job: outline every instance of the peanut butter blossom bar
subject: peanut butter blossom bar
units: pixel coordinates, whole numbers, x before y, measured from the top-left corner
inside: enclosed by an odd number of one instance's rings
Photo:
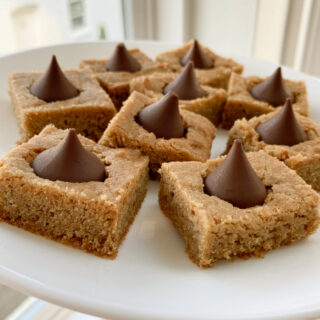
[[[264,78],[258,77],[256,76],[244,77],[234,73],[231,76],[227,92],[228,96],[223,112],[220,126],[225,129],[230,129],[236,120],[244,118],[249,119],[255,116],[258,116],[275,111],[277,108],[282,107],[286,99],[291,98],[293,109],[300,114],[307,116],[309,115],[309,103],[308,103],[306,87],[303,81],[295,81],[282,78],[281,68],[277,68],[275,72],[270,77]]]
[[[109,96],[104,91],[89,71],[69,70],[62,71],[59,66],[55,56],[53,56],[50,64],[47,70],[44,74],[37,72],[18,72],[9,74],[9,81],[11,101],[18,123],[22,141],[26,141],[36,134],[40,133],[43,128],[49,124],[53,124],[57,127],[62,129],[73,128],[79,133],[94,140],[98,140],[112,118],[116,112],[116,110]]]
[[[241,74],[243,69],[242,65],[229,58],[222,57],[213,52],[208,48],[204,47],[195,40],[192,40],[180,47],[160,54],[155,59],[160,63],[166,64],[171,71],[176,72],[180,72],[190,60],[194,63],[196,70],[196,76],[200,84],[214,87],[227,89],[229,80],[232,72],[239,74]]]
[[[122,43],[117,45],[112,56],[107,59],[103,59],[99,60],[95,59],[88,59],[80,62],[79,67],[91,71],[99,82],[100,84],[110,96],[115,106],[119,110],[122,106],[123,102],[129,97],[129,82],[134,78],[143,75],[151,74],[155,72],[163,72],[168,70],[164,64],[155,62],[138,49],[134,49],[128,50]]]
[[[180,74],[174,73],[157,73],[147,76],[143,76],[133,79],[130,83],[130,92],[138,91],[153,98],[159,99],[167,92],[171,90],[177,94],[179,98],[179,108],[197,113],[207,118],[215,125],[219,124],[223,107],[226,101],[226,90],[214,88],[207,86],[200,86],[195,74],[193,61],[188,63]]]
[[[235,139],[240,139],[243,143],[245,151],[256,151],[263,150],[270,155],[275,157],[284,162],[290,168],[294,170],[308,183],[316,190],[320,192],[320,126],[315,123],[309,118],[294,112],[291,104],[291,100],[287,100],[284,106],[276,111],[268,114],[253,118],[249,120],[245,119],[237,120],[229,133],[229,138],[227,144],[227,152]]]
[[[51,125],[45,128],[40,134],[14,149],[0,160],[0,220],[53,240],[66,244],[103,257],[116,258],[119,247],[136,215],[146,194],[146,186],[148,179],[148,159],[137,150],[119,149],[111,149],[97,144],[91,140],[75,134],[75,130],[60,130]]]
[[[111,122],[99,142],[100,144],[111,147],[123,147],[137,149],[149,157],[150,161],[149,167],[152,178],[158,178],[158,170],[163,162],[178,161],[206,161],[210,155],[211,145],[215,135],[215,127],[209,120],[197,114],[184,110],[179,110],[178,105],[178,96],[172,93],[169,93],[158,101],[150,98],[138,92],[133,92],[124,104],[120,111]]]
[[[211,267],[218,261],[224,259],[230,260],[236,257],[247,258],[251,256],[261,257],[268,251],[304,238],[315,232],[320,222],[318,210],[319,198],[318,194],[293,171],[280,161],[262,151],[244,154],[240,142],[236,141],[233,145],[228,156],[210,160],[205,163],[197,162],[173,162],[163,164],[160,171],[161,175],[159,197],[159,204],[163,212],[171,221],[186,243],[186,249],[192,261],[200,267]]]

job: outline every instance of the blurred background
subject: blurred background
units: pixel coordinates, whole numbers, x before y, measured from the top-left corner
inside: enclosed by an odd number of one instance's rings
[[[106,40],[129,40],[140,39],[172,42],[178,45],[192,38],[196,38],[203,44],[218,52],[253,57],[285,65],[316,76],[320,76],[320,5],[320,0],[148,0],[0,0],[0,56],[31,48],[54,44],[70,42]],[[24,295],[0,285],[0,319],[16,320],[75,319],[96,319],[91,317],[72,312]]]
[[[320,35],[318,31],[320,26],[320,1],[312,0],[155,0],[0,0],[0,55],[35,47],[57,43],[82,41],[140,39],[174,42],[178,44],[194,38],[213,49],[223,53],[234,53],[244,56],[257,58],[286,65],[295,69],[320,76]]]

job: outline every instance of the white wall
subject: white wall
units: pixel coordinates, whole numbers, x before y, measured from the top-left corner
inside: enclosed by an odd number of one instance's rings
[[[178,44],[194,38],[217,51],[255,57],[260,59],[286,64],[300,70],[319,75],[320,71],[319,55],[320,51],[320,0],[84,0],[86,25],[78,30],[72,28],[69,7],[69,0],[0,0],[0,55],[33,47],[64,42],[97,40],[99,35],[99,27],[103,25],[108,40],[138,39],[152,39],[173,42]]]
[[[103,25],[105,27],[107,39],[110,40],[124,40],[124,26],[122,12],[122,1],[118,0],[87,0],[86,2],[88,21],[89,25],[92,26],[93,38],[96,39],[99,33],[99,26]]]
[[[255,29],[256,29],[254,41],[253,56],[266,60],[274,62],[280,62],[282,57],[283,45],[284,40],[289,2],[288,0],[260,0],[258,3],[256,24]]]
[[[250,56],[252,52],[252,48],[254,36],[256,12],[256,0],[190,0],[190,37],[198,39],[204,43],[212,47],[225,52],[235,53],[246,56]]]
[[[8,53],[19,50],[58,42],[61,38],[61,33],[58,20],[56,17],[56,13],[49,10],[52,8],[40,5],[40,0],[0,0],[0,54]],[[26,12],[18,11],[16,10],[24,8]],[[57,12],[57,15],[61,17],[61,12]]]
[[[16,51],[35,47],[64,42],[97,40],[99,35],[99,27],[104,26],[106,33],[107,39],[114,40],[120,40],[124,39],[124,27],[122,11],[122,1],[118,0],[84,0],[85,12],[85,18],[86,24],[81,28],[75,30],[72,28],[68,0],[0,0],[0,54],[10,53]]]
[[[252,53],[254,36],[257,2],[256,0],[125,0],[125,5],[127,9],[127,22],[130,28],[130,39],[152,39],[169,42],[181,43],[193,38],[195,38],[216,50],[228,53],[236,53],[240,55],[250,56]]]
[[[173,42],[182,43],[185,39],[184,21],[185,17],[185,11],[186,1],[182,0],[156,0],[154,14],[155,12],[154,29],[154,36],[157,40]]]

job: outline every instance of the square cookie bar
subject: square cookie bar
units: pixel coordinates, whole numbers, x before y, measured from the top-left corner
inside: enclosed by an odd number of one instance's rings
[[[185,110],[181,110],[180,113],[183,119],[185,128],[185,136],[181,138],[170,138],[172,139],[157,138],[154,133],[149,132],[137,123],[135,119],[139,112],[145,107],[157,101],[149,97],[138,92],[133,92],[124,104],[120,112],[116,115],[99,141],[100,144],[111,147],[126,147],[140,150],[149,157],[150,161],[149,166],[151,170],[151,175],[154,179],[158,177],[157,172],[163,162],[178,161],[206,161],[210,155],[211,145],[215,135],[215,127],[210,121],[201,116]]]
[[[120,149],[112,149],[96,144],[92,140],[79,136],[80,141],[85,148],[100,158],[105,163],[106,177],[104,182],[91,182],[73,183],[61,181],[53,181],[42,178],[35,174],[31,164],[36,155],[45,150],[55,146],[66,136],[67,130],[60,130],[51,125],[45,128],[40,134],[14,149],[0,160],[0,220],[53,240],[69,245],[100,256],[113,258],[117,255],[118,249],[135,217],[146,194],[146,185],[148,178],[148,159],[136,150]]]
[[[107,126],[110,120],[115,115],[116,110],[110,98],[99,85],[90,72],[77,70],[67,70],[63,72],[68,79],[80,92],[78,96],[70,99],[48,103],[31,94],[30,87],[43,74],[36,72],[13,73],[9,75],[9,81],[11,101],[18,123],[22,141],[26,141],[34,135],[39,133],[47,124],[53,124],[60,129],[75,128],[77,132],[85,136],[94,140],[98,140]]]
[[[207,118],[216,126],[219,124],[222,111],[222,109],[226,101],[226,91],[223,89],[214,88],[207,86],[202,86],[202,88],[205,92],[206,96],[191,100],[179,100],[179,107],[183,110],[191,111],[199,114]],[[143,76],[133,79],[130,83],[130,92],[137,91],[142,93],[152,98],[160,99],[163,95],[163,91],[166,85],[167,85],[176,79],[178,75],[177,73],[156,73],[147,76]]]
[[[303,129],[307,136],[308,140],[292,146],[268,144],[262,140],[256,130],[256,129],[260,124],[273,117],[280,111],[280,110],[257,117],[254,117],[249,120],[243,119],[236,121],[229,133],[229,138],[227,144],[227,152],[231,147],[234,140],[239,139],[241,140],[245,151],[257,151],[262,150],[284,162],[288,167],[294,170],[309,184],[316,190],[320,192],[320,126],[316,124],[309,118],[295,113],[296,118],[300,125]]]
[[[123,102],[128,98],[129,94],[129,84],[132,79],[138,76],[148,74],[155,72],[168,71],[164,64],[156,63],[146,55],[138,49],[132,49],[128,52],[141,64],[141,70],[137,72],[128,72],[122,71],[118,72],[108,71],[106,70],[105,65],[109,59],[103,59],[99,60],[95,59],[90,59],[84,60],[80,62],[79,67],[89,70],[93,73],[98,80],[100,84],[110,96],[115,106],[119,110],[121,107]]]
[[[200,267],[211,267],[220,259],[232,259],[236,257],[247,258],[251,256],[261,257],[268,251],[295,241],[300,240],[315,232],[319,224],[319,215],[318,211],[319,195],[294,172],[277,159],[268,155],[263,151],[247,153],[248,160],[258,176],[269,190],[263,205],[244,209],[240,209],[225,201],[215,196],[210,196],[205,193],[203,179],[223,161],[224,157],[210,160],[206,163],[194,162],[175,162],[163,164],[160,171],[161,175],[159,197],[159,203],[163,212],[172,222],[186,243],[186,249],[192,261]]]
[[[236,120],[244,118],[250,119],[250,118],[274,111],[281,106],[273,106],[269,103],[257,100],[252,96],[250,92],[253,87],[267,79],[256,76],[242,77],[234,72],[230,78],[230,80],[227,94],[228,94],[227,102],[226,102],[222,116],[221,128],[230,129]],[[294,96],[292,106],[294,110],[300,114],[307,116],[309,115],[309,105],[307,97],[307,92],[305,84],[303,81],[295,81],[284,79],[285,83]]]
[[[225,58],[214,53],[208,48],[201,46],[205,54],[211,58],[213,62],[213,67],[208,69],[195,69],[196,76],[200,84],[220,88],[226,89],[228,86],[229,79],[232,72],[241,74],[243,70],[243,66],[240,64],[229,58]],[[171,71],[176,72],[181,72],[184,66],[181,65],[180,61],[187,53],[193,44],[194,40],[192,40],[180,47],[160,54],[155,59],[160,63],[165,63]]]

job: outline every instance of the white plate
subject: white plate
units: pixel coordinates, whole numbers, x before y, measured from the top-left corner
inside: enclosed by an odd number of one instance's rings
[[[190,261],[184,251],[184,243],[175,230],[158,208],[157,199],[158,184],[150,181],[148,194],[138,215],[126,239],[120,249],[117,259],[113,261],[99,258],[45,239],[6,224],[0,224],[0,282],[21,291],[69,308],[95,315],[115,319],[135,320],[166,319],[282,319],[305,319],[320,315],[320,231],[307,240],[271,252],[263,259],[253,258],[247,261],[221,262],[211,269],[201,270]],[[62,67],[75,67],[81,59],[92,57],[100,58],[109,56],[114,47],[114,43],[101,43],[69,44],[28,51],[0,58],[0,103],[1,107],[0,126],[0,152],[2,156],[11,149],[18,138],[17,126],[9,103],[7,79],[7,74],[12,71],[45,70],[52,53],[56,53]],[[320,82],[312,77],[284,68],[284,77],[305,80],[307,84],[313,119],[320,122]],[[269,75],[276,66],[265,62],[234,56],[238,61],[244,64],[246,75]],[[174,45],[146,42],[130,42],[129,47],[137,46],[152,56]],[[227,134],[221,131],[214,142],[213,157],[223,152]]]

